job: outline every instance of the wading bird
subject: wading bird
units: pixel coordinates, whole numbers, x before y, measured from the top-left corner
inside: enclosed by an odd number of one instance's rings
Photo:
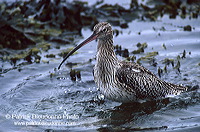
[[[169,83],[161,80],[157,77],[151,72],[142,66],[136,63],[127,62],[118,60],[114,51],[113,40],[113,33],[111,25],[107,22],[100,22],[94,26],[93,33],[92,35],[72,50],[67,55],[60,64],[58,68],[59,69],[66,59],[71,55],[77,50],[88,43],[96,39],[98,39],[97,53],[96,58],[96,64],[94,68],[94,78],[95,82],[103,95],[107,98],[111,100],[124,103],[137,102],[142,102],[150,100],[154,100],[164,98],[170,96],[178,95],[182,92],[188,90],[185,87]]]

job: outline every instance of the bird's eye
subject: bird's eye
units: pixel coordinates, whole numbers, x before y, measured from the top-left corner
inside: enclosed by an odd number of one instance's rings
[[[101,31],[105,32],[107,31],[107,30],[106,28]]]

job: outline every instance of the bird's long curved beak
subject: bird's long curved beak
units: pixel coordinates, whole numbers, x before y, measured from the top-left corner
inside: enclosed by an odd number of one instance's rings
[[[91,36],[84,41],[78,45],[66,55],[66,56],[63,60],[58,67],[59,70],[60,68],[64,62],[65,62],[67,58],[80,48],[90,42],[94,40],[98,37],[98,34],[93,33]]]

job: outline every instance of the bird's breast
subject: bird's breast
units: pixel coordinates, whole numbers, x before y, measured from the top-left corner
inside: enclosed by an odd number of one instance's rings
[[[134,93],[127,92],[123,87],[121,83],[118,80],[115,75],[116,75],[116,72],[117,68],[111,69],[105,69],[109,67],[104,67],[97,64],[99,63],[97,63],[94,68],[94,79],[97,86],[102,94],[107,98],[114,101],[121,102],[129,102],[135,99]]]

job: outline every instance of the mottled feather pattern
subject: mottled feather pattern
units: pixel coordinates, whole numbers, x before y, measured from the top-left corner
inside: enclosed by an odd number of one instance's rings
[[[150,100],[158,98],[163,98],[167,96],[168,95],[177,94],[177,95],[186,90],[186,88],[181,86],[177,86],[173,84],[169,83],[166,82],[161,80],[148,70],[145,68],[141,66],[136,63],[125,62],[121,62],[121,67],[117,70],[116,74],[116,78],[118,79],[120,83],[127,85],[128,86],[123,88],[125,88],[134,90],[136,93],[136,98],[139,99],[145,99]]]
[[[94,33],[98,35],[97,58],[97,62],[94,68],[94,79],[101,92],[109,99],[120,102],[128,103],[129,102],[137,102],[143,100],[152,100],[157,99],[164,98],[171,95],[177,95],[182,92],[187,90],[187,88],[162,81],[151,72],[142,66],[136,63],[133,63],[121,61],[118,60],[114,51],[112,29],[110,24],[106,22],[101,22],[94,27]]]

